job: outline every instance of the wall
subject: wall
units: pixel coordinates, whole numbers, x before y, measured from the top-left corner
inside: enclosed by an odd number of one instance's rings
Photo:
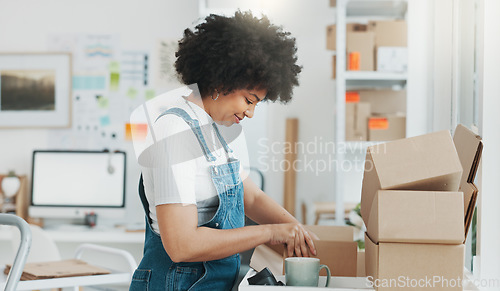
[[[88,33],[105,34],[118,33],[120,38],[120,45],[122,49],[152,51],[158,39],[163,38],[180,38],[184,29],[193,26],[193,22],[198,20],[198,0],[175,1],[171,0],[120,1],[116,0],[100,1],[93,0],[87,1],[65,1],[59,0],[25,1],[16,1],[0,0],[0,52],[31,52],[46,51],[48,35],[54,33]],[[8,170],[13,169],[19,174],[30,174],[31,164],[31,153],[33,149],[47,149],[50,144],[50,133],[55,130],[41,129],[24,129],[18,130],[0,129],[0,173],[4,173]],[[118,145],[109,144],[104,146],[123,149],[128,152],[127,171],[127,220],[131,222],[142,221],[143,213],[137,194],[137,184],[139,173],[131,143],[126,142]]]

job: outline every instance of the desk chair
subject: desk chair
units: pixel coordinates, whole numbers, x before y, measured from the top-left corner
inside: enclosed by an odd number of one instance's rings
[[[27,258],[26,263],[42,262],[55,261],[61,260],[61,256],[58,247],[54,241],[43,229],[36,225],[29,224],[29,228],[32,234],[32,242],[29,254]],[[13,226],[12,231],[13,240],[12,238],[12,249],[15,253],[20,243],[20,233]]]
[[[110,254],[125,259],[128,265],[128,272],[123,272],[111,271],[112,274],[91,276],[81,276],[60,278],[33,280],[19,282],[21,276],[32,244],[32,234],[30,226],[21,218],[15,215],[9,214],[0,214],[0,225],[3,224],[16,226],[21,231],[20,240],[20,245],[8,276],[0,272],[0,291],[3,287],[5,291],[23,290],[48,289],[66,287],[74,287],[75,291],[79,290],[77,286],[89,286],[107,284],[129,284],[133,273],[137,266],[135,261],[131,254],[123,250],[90,244],[82,244],[77,249],[74,258],[81,259],[84,252],[92,252],[104,254]]]

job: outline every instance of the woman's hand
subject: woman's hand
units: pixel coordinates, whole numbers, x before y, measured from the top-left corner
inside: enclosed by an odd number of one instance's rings
[[[287,223],[283,224],[275,224],[271,225],[271,237],[270,244],[285,244],[287,248],[288,256],[293,256],[294,252],[296,256],[300,257],[304,256],[305,257],[309,257],[309,251],[314,255],[316,255],[316,250],[310,233],[308,233],[301,223]]]

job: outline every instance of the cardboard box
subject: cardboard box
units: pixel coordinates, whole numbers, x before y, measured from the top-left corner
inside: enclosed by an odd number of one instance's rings
[[[354,232],[352,227],[348,226],[327,226],[309,225],[305,227],[310,231],[314,232],[321,240],[313,240],[317,251],[317,257],[320,258],[321,264],[325,264],[330,268],[332,276],[339,276],[356,277],[357,271],[357,243],[353,241]],[[277,245],[273,246],[265,244],[256,248],[250,260],[250,266],[257,271],[261,270],[265,267],[270,267],[272,274],[284,274],[284,260],[287,256],[283,245]],[[325,276],[327,271],[321,270],[320,275]]]
[[[327,47],[328,50],[336,50],[336,26],[334,23],[333,25],[329,25],[326,29]],[[359,31],[367,31],[368,27],[366,24],[352,23],[347,23],[346,26],[346,32]]]
[[[474,133],[463,125],[459,124],[456,129],[453,139],[461,164],[463,168],[463,172],[460,183],[460,189],[464,194],[464,214],[465,240],[467,237],[468,232],[471,223],[477,199],[478,191],[477,187],[473,183],[475,178],[482,153],[483,144],[480,136]]]
[[[365,264],[365,250],[359,250],[357,254],[357,273],[356,277],[366,277]]]
[[[408,51],[407,47],[377,47],[376,60],[376,70],[380,72],[391,72],[402,73],[407,72],[408,62]]]
[[[460,185],[464,185],[467,183],[473,183],[477,172],[477,170],[482,153],[483,144],[480,136],[474,133],[463,125],[459,124],[456,129],[454,135],[453,139],[461,164],[463,168],[463,176],[462,174]]]
[[[464,201],[462,192],[409,191],[387,190],[379,190],[375,196],[372,205],[370,213],[370,218],[367,228],[367,232],[374,243],[385,242],[396,242],[460,244],[464,241],[464,231],[463,226],[464,213],[463,209]]]
[[[406,116],[397,114],[391,115],[385,115],[371,116],[368,120],[368,141],[389,141],[394,140],[401,139],[406,137]]]
[[[332,79],[334,79],[335,81],[336,77],[336,55],[333,55],[332,58]]]
[[[400,290],[408,286],[414,290],[462,290],[462,284],[465,248],[463,244],[454,245],[436,244],[392,243],[374,243],[369,236],[365,234],[366,275],[375,283],[374,287],[379,287],[378,290]]]
[[[406,21],[402,20],[385,20],[383,21],[370,21],[368,24],[368,31],[374,32],[375,36],[375,47],[407,47],[407,25]]]
[[[356,92],[358,92],[360,96],[360,102],[366,102],[370,103],[371,112],[376,115],[390,114],[401,113],[406,113],[407,102],[406,101],[406,90],[360,90]]]
[[[374,71],[374,51],[375,47],[374,43],[375,39],[375,36],[373,32],[360,32],[357,31],[353,32],[346,32],[346,45],[347,55],[354,52],[358,52],[360,57],[359,62],[360,62],[360,66],[359,70],[364,71]],[[348,61],[347,68],[351,67]],[[349,57],[347,59],[349,60]]]
[[[368,141],[368,132],[367,127],[368,119],[371,113],[370,108],[370,104],[363,102],[346,102],[346,135],[345,137],[346,141]]]
[[[374,197],[378,190],[411,190],[434,191],[458,191],[462,174],[462,167],[449,131],[440,131],[424,135],[393,141],[368,147],[367,150],[362,188],[361,207],[361,212],[365,225],[369,224],[371,210]]]
[[[330,7],[336,7],[336,2],[338,1],[334,0],[330,0],[329,3],[330,3]]]

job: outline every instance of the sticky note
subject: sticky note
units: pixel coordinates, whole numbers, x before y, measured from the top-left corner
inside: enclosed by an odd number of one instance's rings
[[[109,66],[110,72],[110,91],[118,91],[119,87],[120,75],[120,66],[118,62],[116,61],[111,61]]]
[[[73,76],[72,80],[73,90],[104,90],[106,87],[106,81],[105,76],[83,76],[79,75],[81,76]]]
[[[109,99],[104,97],[100,97],[102,98],[98,98],[98,105],[101,109],[105,109],[109,107]]]
[[[125,126],[125,140],[126,140],[130,141],[134,139],[139,140],[145,140],[147,135],[147,128],[148,128],[147,124],[136,124],[126,123]]]
[[[147,89],[145,92],[145,97],[146,101],[151,99],[155,97],[155,90],[151,89]]]
[[[110,119],[108,115],[104,115],[106,116],[101,116],[100,119],[100,124],[102,127],[106,126],[110,124]]]
[[[127,92],[127,97],[131,98],[129,99],[134,99],[136,98],[138,93],[137,89],[136,89],[132,87],[130,87]]]

